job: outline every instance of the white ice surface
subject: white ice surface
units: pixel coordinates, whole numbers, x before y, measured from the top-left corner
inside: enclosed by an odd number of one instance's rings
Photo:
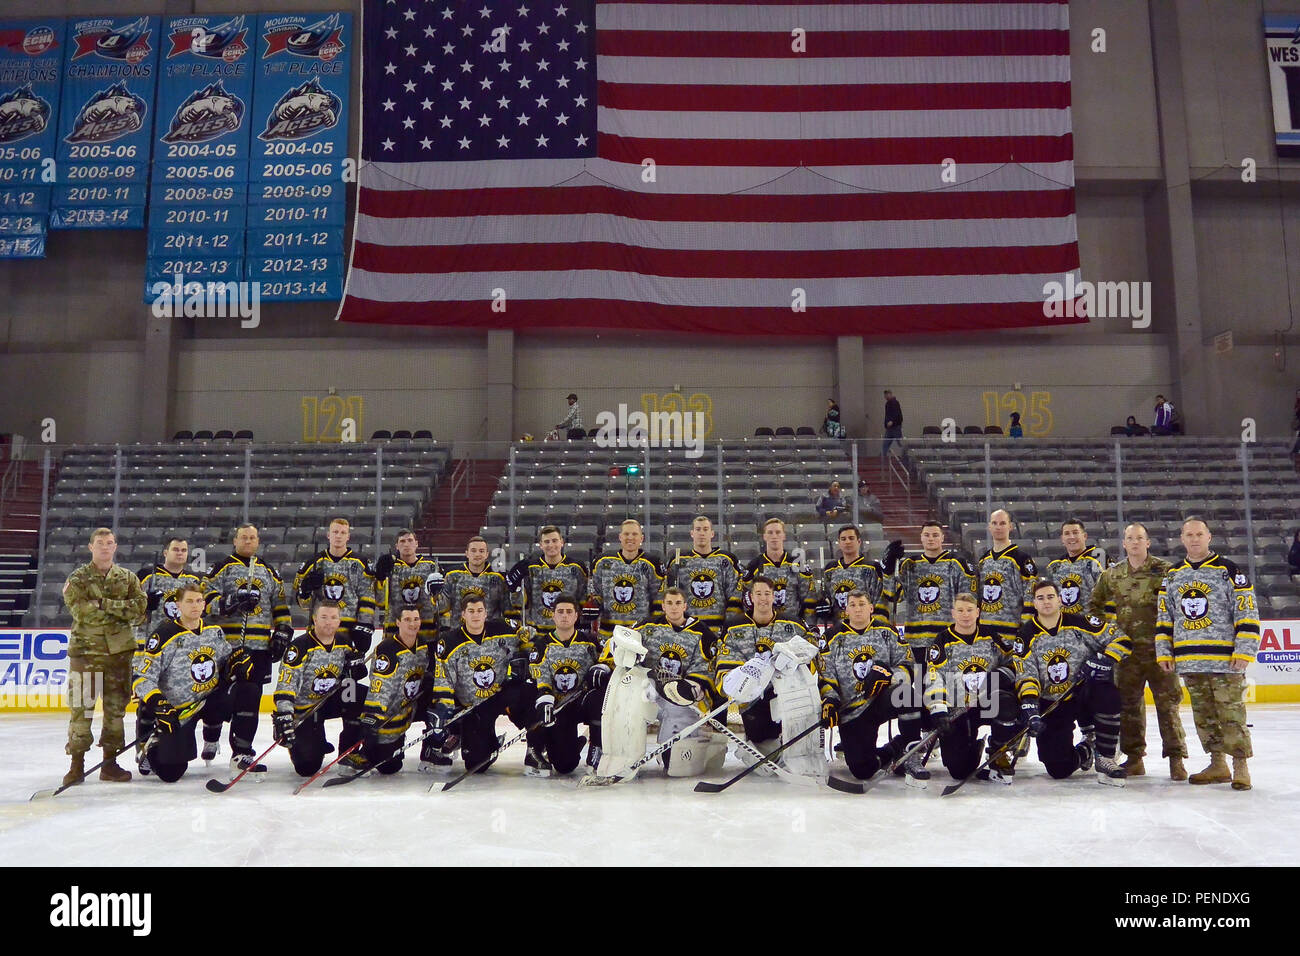
[[[535,779],[522,776],[522,747],[512,748],[494,768],[445,794],[427,792],[432,777],[414,773],[415,759],[398,775],[322,790],[319,781],[300,796],[291,795],[298,779],[281,749],[268,758],[268,779],[216,795],[203,788],[206,779],[227,768],[195,761],[182,781],[168,786],[151,777],[113,785],[93,779],[50,800],[27,802],[33,791],[57,785],[66,767],[64,714],[0,717],[0,859],[7,865],[494,865],[596,864],[725,865],[1177,865],[1196,866],[1293,865],[1300,856],[1300,703],[1250,706],[1254,751],[1252,792],[1235,792],[1225,785],[1198,787],[1169,781],[1151,708],[1146,778],[1129,779],[1126,789],[1102,787],[1091,773],[1056,782],[1047,778],[1034,753],[1020,763],[1013,788],[975,780],[951,797],[938,796],[949,778],[934,759],[929,791],[917,792],[891,777],[863,796],[801,789],[753,774],[722,794],[696,794],[691,780],[665,778],[657,768],[612,789],[577,789],[575,778]],[[1194,772],[1205,765],[1187,707],[1182,708]],[[259,750],[269,741],[269,719],[263,714]],[[727,776],[742,766],[729,754]]]

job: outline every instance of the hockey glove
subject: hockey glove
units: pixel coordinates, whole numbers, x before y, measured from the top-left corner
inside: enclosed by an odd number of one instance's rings
[[[153,612],[158,608],[165,593],[157,590],[151,590],[146,592],[147,602],[147,612]]]
[[[815,606],[815,613],[818,618],[825,620],[830,618],[832,614],[832,601],[829,599],[824,599]]]
[[[507,588],[512,591],[516,589],[522,584],[525,579],[529,562],[529,558],[522,558],[506,572],[505,577]]]
[[[863,691],[870,696],[882,693],[891,685],[893,675],[889,669],[879,664],[873,664],[862,681]]]
[[[358,720],[358,728],[362,735],[363,742],[362,750],[373,752],[377,748],[381,721],[380,716],[372,711],[365,711]]]
[[[683,678],[669,679],[658,683],[657,688],[662,696],[674,705],[691,707],[706,697],[706,689],[699,681],[689,678]]]
[[[592,689],[599,689],[604,687],[608,681],[611,671],[607,664],[598,664],[592,666],[587,673],[587,682]]]
[[[355,650],[364,655],[369,650],[373,636],[373,626],[368,623],[357,621],[350,626],[349,636]]]
[[[548,694],[543,696],[538,697],[535,703],[536,711],[536,718],[543,726],[548,728],[553,726],[555,722],[554,713],[554,697]]]
[[[299,598],[302,600],[308,600],[324,585],[324,573],[318,569],[314,569],[302,577],[299,586]]]
[[[436,570],[428,575],[425,582],[425,590],[428,596],[432,600],[436,600],[443,587],[445,579],[443,574]]]
[[[290,712],[275,712],[272,717],[275,738],[284,748],[293,748],[296,739],[294,721],[294,715]]]
[[[391,574],[395,563],[394,556],[390,553],[386,553],[377,558],[374,568],[374,574],[376,579],[380,581],[387,581]]]
[[[502,686],[516,684],[529,678],[530,674],[527,653],[517,653],[508,660],[508,675]]]
[[[946,735],[950,733],[953,719],[951,714],[946,707],[941,710],[932,710],[930,713],[935,728],[939,731],[940,735]]]
[[[838,708],[839,710],[839,701],[833,697],[829,697],[823,700],[821,710],[821,726],[825,729],[830,729],[838,725],[839,721]]]
[[[231,680],[243,682],[252,682],[256,663],[247,650],[243,648],[237,648],[231,654],[227,661],[227,667]]]
[[[430,704],[425,713],[425,723],[433,734],[444,734],[447,723],[453,715],[453,706],[444,700]]]
[[[219,603],[219,613],[224,616],[237,616],[249,614],[256,608],[259,602],[259,593],[253,589],[241,587],[234,591],[223,595]]]
[[[278,662],[282,660],[289,646],[293,636],[293,629],[291,625],[282,623],[276,625],[270,637],[269,648],[272,662]]]
[[[1030,738],[1037,738],[1042,732],[1045,725],[1039,711],[1039,702],[1037,698],[1031,698],[1021,702],[1020,711],[1022,720],[1027,726],[1027,733]]]
[[[158,733],[168,735],[178,733],[181,728],[181,719],[179,713],[166,698],[160,695],[152,698],[151,705],[155,726]]]
[[[904,547],[902,539],[890,541],[882,559],[882,566],[887,575],[892,575],[896,572],[897,563],[904,554]]]
[[[1102,655],[1084,662],[1087,673],[1087,679],[1091,681],[1108,682],[1113,682],[1113,662],[1111,658]]]
[[[593,634],[598,632],[601,611],[600,600],[594,597],[589,597],[583,604],[580,614],[579,628]]]
[[[344,669],[348,676],[354,683],[365,680],[368,676],[368,671],[366,662],[363,656],[355,652],[347,656],[345,660]]]

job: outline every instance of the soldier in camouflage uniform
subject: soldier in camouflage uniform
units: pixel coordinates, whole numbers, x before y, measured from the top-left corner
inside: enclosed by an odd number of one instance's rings
[[[1184,763],[1187,753],[1185,737],[1179,714],[1182,695],[1177,676],[1161,669],[1156,662],[1155,646],[1158,591],[1163,577],[1171,569],[1168,563],[1149,554],[1150,541],[1145,526],[1135,523],[1125,527],[1123,545],[1127,559],[1105,570],[1097,581],[1090,602],[1090,612],[1115,624],[1132,641],[1132,654],[1116,666],[1116,680],[1121,700],[1120,748],[1127,758],[1122,766],[1128,776],[1142,776],[1145,772],[1143,760],[1146,750],[1146,714],[1144,692],[1146,685],[1150,684],[1162,743],[1162,756],[1170,761],[1170,777],[1175,780],[1188,779]]]
[[[105,755],[99,779],[114,782],[130,781],[131,774],[117,765],[115,759],[125,745],[123,716],[131,695],[131,665],[136,646],[134,628],[145,623],[147,599],[137,576],[113,563],[117,545],[113,531],[101,527],[94,532],[88,545],[93,560],[71,572],[62,593],[73,620],[69,645],[68,697],[71,712],[65,752],[71,756],[71,766],[63,781],[64,786],[79,782],[84,777],[84,757],[93,742],[91,724],[96,697],[103,695],[104,716],[100,742]]]
[[[1197,517],[1184,521],[1181,539],[1187,556],[1164,577],[1157,599],[1156,661],[1167,672],[1180,674],[1187,684],[1198,736],[1205,751],[1211,755],[1211,765],[1188,778],[1191,784],[1231,783],[1234,790],[1251,789],[1247,760],[1253,754],[1243,698],[1246,669],[1257,653],[1260,639],[1259,617],[1253,588],[1245,571],[1209,549],[1211,537],[1207,524]],[[1228,771],[1225,754],[1233,755],[1232,772]]]

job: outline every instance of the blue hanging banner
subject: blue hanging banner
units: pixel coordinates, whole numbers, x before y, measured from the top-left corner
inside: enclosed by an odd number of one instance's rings
[[[54,175],[64,22],[61,18],[40,19],[0,21],[0,200],[6,212],[18,213],[0,220],[0,258],[44,258],[51,184]],[[32,219],[40,226],[33,232]]]
[[[247,248],[249,278],[261,281],[263,300],[337,300],[341,294],[344,256],[343,222],[346,195],[342,178],[348,143],[352,56],[352,15],[346,11],[308,14],[264,14],[258,19],[259,55],[253,109],[255,126],[251,161]],[[284,266],[296,267],[303,256],[303,275],[285,275]]]
[[[51,228],[143,228],[155,110],[161,18],[156,16],[120,19],[101,17],[69,21],[66,30],[58,151],[58,183],[53,196]]]

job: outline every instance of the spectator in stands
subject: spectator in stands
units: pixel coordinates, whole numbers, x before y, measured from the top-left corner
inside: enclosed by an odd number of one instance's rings
[[[833,481],[829,487],[828,493],[820,498],[816,505],[818,516],[824,519],[836,519],[844,516],[847,508],[841,493],[841,487],[839,481]]]
[[[1154,415],[1154,422],[1152,428],[1152,435],[1168,435],[1172,434],[1173,412],[1173,405],[1165,399],[1163,395],[1157,395],[1155,400]]]
[[[823,434],[830,438],[841,439],[845,438],[845,431],[840,418],[840,408],[833,398],[827,400],[827,410],[822,429]]]
[[[1296,441],[1291,450],[1292,456],[1300,454],[1300,388],[1297,388],[1294,409],[1294,420],[1293,425],[1297,432]]]
[[[1288,559],[1289,573],[1294,583],[1300,584],[1300,529],[1295,534],[1289,552]]]
[[[578,396],[574,393],[570,393],[567,397],[568,409],[566,417],[555,426],[555,430],[562,436],[573,438],[585,436],[584,426],[578,401]],[[583,435],[574,434],[581,431]]]
[[[1141,433],[1142,426],[1140,426],[1135,417],[1130,415],[1127,419],[1125,426],[1126,434],[1131,437]]]
[[[903,449],[902,438],[902,428],[903,418],[900,404],[892,391],[887,389],[883,392],[885,400],[885,407],[883,419],[884,429],[884,438],[882,450],[882,458],[888,457],[890,444],[897,441],[902,458],[906,461],[906,454]]]
[[[1023,429],[1021,423],[1021,416],[1019,412],[1011,412],[1008,433],[1009,437],[1014,438],[1023,438]]]
[[[857,490],[860,511],[883,519],[883,507],[878,497],[871,493],[867,480],[862,478],[858,484]]]

